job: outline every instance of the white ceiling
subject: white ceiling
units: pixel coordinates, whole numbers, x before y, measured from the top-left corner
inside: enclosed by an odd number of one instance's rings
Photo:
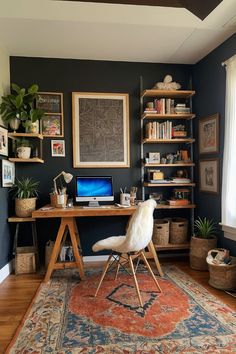
[[[163,63],[174,63],[193,64],[197,62],[229,37],[236,32],[236,0],[223,0],[215,10],[203,21],[185,9],[112,4],[103,4],[88,2],[82,2],[47,0],[0,0],[0,44],[6,47],[11,56],[23,56],[102,60],[144,62]]]

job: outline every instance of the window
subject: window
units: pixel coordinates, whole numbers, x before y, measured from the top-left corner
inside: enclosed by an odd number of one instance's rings
[[[225,237],[236,240],[236,185],[235,181],[236,173],[236,146],[235,142],[236,134],[236,55],[235,55],[225,62],[226,66],[226,91],[225,114],[225,132],[224,145],[223,168],[222,193],[222,228],[225,234]]]

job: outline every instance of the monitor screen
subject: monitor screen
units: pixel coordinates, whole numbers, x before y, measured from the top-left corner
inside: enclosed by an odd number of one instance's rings
[[[112,201],[114,200],[113,189],[112,177],[110,176],[77,176],[76,179],[76,201],[81,202],[88,202],[95,201],[93,202],[104,201]]]

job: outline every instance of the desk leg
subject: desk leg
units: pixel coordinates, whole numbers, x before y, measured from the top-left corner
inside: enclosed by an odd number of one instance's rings
[[[79,235],[75,219],[73,218],[67,218],[67,224],[69,231],[70,236],[73,250],[74,255],[76,264],[80,275],[81,279],[84,279],[84,268],[82,256],[79,252],[78,249],[78,243],[81,249]]]
[[[156,251],[152,241],[150,241],[150,242],[147,247],[148,247],[149,253],[151,254],[151,258],[153,258],[155,262],[156,266],[160,276],[163,277],[164,275],[162,270],[161,267],[158,257],[156,253]]]

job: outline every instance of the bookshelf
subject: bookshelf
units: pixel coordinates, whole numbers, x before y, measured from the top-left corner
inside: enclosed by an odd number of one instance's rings
[[[140,98],[141,144],[141,175],[142,197],[143,200],[147,199],[149,194],[155,192],[167,195],[171,195],[173,188],[179,187],[189,189],[189,193],[190,197],[189,204],[183,205],[170,205],[164,202],[157,205],[157,210],[163,210],[175,212],[182,209],[189,210],[189,214],[191,233],[193,233],[194,213],[195,206],[194,201],[194,190],[195,184],[193,180],[193,171],[195,164],[193,160],[193,144],[195,140],[193,136],[193,124],[192,122],[196,115],[192,111],[192,97],[196,92],[192,90],[165,90],[143,89],[143,81],[140,77]],[[186,169],[188,174],[189,183],[178,183],[166,182],[150,183],[147,177],[149,169],[160,169],[168,179],[180,169]],[[187,145],[189,156],[188,161],[173,161],[167,163],[161,159],[157,162],[150,162],[146,157],[149,151],[159,151],[161,157],[166,150],[166,154],[175,149],[185,149]],[[156,251],[169,250],[182,250],[189,249],[189,243],[184,244],[155,245]],[[178,124],[186,126],[187,131],[186,136],[173,137],[173,127]],[[176,106],[170,111],[169,106],[167,111],[166,104],[167,100],[173,100],[173,104],[185,101],[178,106],[183,106],[187,112],[177,112]],[[154,112],[147,112],[148,108],[145,108],[146,102],[154,101]],[[154,129],[154,133],[155,137],[146,135],[150,132],[150,122],[154,122],[158,128]],[[164,104],[164,109],[159,110],[158,101]]]
[[[15,157],[9,157],[9,161],[19,163],[44,163],[44,161],[42,157],[42,147],[43,135],[38,133],[23,133],[9,132],[8,135],[8,137],[12,139],[12,144],[14,145],[14,140],[18,138],[33,139],[37,141],[38,141],[39,152],[39,156],[37,157],[31,157],[27,159]],[[13,149],[14,151],[14,147],[13,146]]]

